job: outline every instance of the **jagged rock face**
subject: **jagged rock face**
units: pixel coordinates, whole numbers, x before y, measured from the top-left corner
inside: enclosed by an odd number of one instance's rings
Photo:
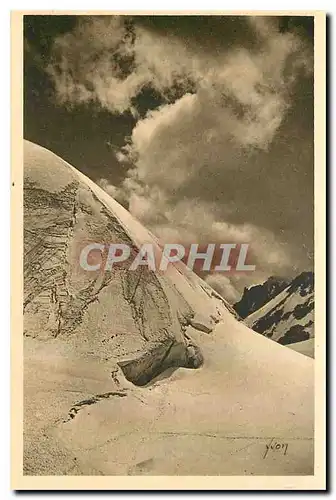
[[[284,345],[305,341],[314,337],[314,276],[312,272],[303,272],[292,281],[289,286],[280,293],[259,310],[247,317],[245,321],[253,330],[266,336]]]
[[[233,306],[235,310],[241,318],[245,318],[259,309],[276,296],[290,284],[290,280],[287,280],[271,276],[262,284],[253,286],[249,288],[245,288],[241,299]]]
[[[169,365],[192,365],[184,333],[187,317],[191,322],[197,308],[191,294],[199,296],[200,303],[204,302],[203,312],[205,320],[194,325],[204,331],[210,332],[214,323],[212,314],[219,314],[224,302],[208,287],[190,282],[177,271],[172,275],[160,275],[142,265],[132,272],[126,262],[106,271],[86,271],[79,266],[80,250],[88,243],[122,243],[131,246],[134,258],[137,250],[136,242],[117,217],[99,198],[99,188],[94,192],[72,168],[52,154],[33,144],[26,142],[25,147],[24,212],[24,336],[48,340],[60,337],[83,351],[87,346],[102,357],[119,361],[131,380],[137,383],[146,383],[154,376]],[[190,301],[177,288],[176,278],[185,282],[180,286],[189,288]],[[209,300],[217,304],[207,311],[206,304]]]
[[[315,273],[306,271],[297,276],[290,284],[290,292],[292,293],[297,292],[303,297],[313,293],[314,291],[314,274]]]

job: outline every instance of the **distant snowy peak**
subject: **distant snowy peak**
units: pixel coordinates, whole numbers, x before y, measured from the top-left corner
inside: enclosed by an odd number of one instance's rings
[[[278,277],[270,276],[264,283],[247,288],[245,288],[242,296],[239,302],[238,302],[233,306],[235,310],[241,318],[245,318],[254,312],[258,310],[282,291],[291,284],[290,280],[286,280]]]
[[[290,286],[290,290],[291,292],[295,291],[299,292],[301,296],[305,296],[314,292],[314,274],[315,273],[306,271],[297,276],[291,283]]]
[[[259,309],[251,314],[245,319],[245,323],[255,331],[284,345],[307,340],[314,337],[314,274],[311,272],[303,272],[298,276],[284,289],[263,306]]]

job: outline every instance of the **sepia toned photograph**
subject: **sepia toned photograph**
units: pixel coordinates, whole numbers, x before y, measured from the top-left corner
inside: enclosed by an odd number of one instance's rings
[[[14,489],[219,489],[325,489],[325,114],[325,15],[321,13],[158,14],[76,13],[12,12],[12,393],[12,481]]]

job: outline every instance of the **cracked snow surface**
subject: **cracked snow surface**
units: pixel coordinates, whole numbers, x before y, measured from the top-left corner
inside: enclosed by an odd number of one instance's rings
[[[24,475],[191,475],[260,474],[283,475],[313,474],[313,360],[272,342],[253,332],[237,319],[236,313],[217,293],[181,263],[168,269],[166,273],[155,273],[143,266],[131,272],[126,263],[107,271],[85,272],[79,265],[80,252],[89,242],[124,243],[132,245],[134,256],[140,244],[149,241],[160,247],[154,237],[122,207],[85,176],[50,152],[25,141],[24,203]],[[263,460],[265,445],[273,438],[289,443],[287,455]]]

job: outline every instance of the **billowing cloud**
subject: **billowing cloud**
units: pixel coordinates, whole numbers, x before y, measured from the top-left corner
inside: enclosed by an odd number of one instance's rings
[[[222,274],[218,273],[216,274],[212,274],[206,277],[206,282],[224,298],[229,302],[233,304],[237,302],[240,298],[240,294],[237,290],[232,284],[229,278]]]
[[[56,38],[53,49],[53,58],[48,70],[54,81],[57,95],[62,102],[71,104],[88,101],[95,101],[113,112],[134,111],[133,100],[144,87],[150,87],[168,98],[173,94],[174,88],[185,89],[192,87],[202,96],[205,91],[205,98],[210,97],[214,107],[227,108],[236,107],[236,113],[245,113],[245,120],[239,120],[241,125],[250,126],[250,134],[244,137],[247,143],[259,141],[259,134],[265,135],[265,127],[270,129],[265,137],[278,127],[286,107],[286,94],[299,69],[308,67],[307,54],[301,39],[291,33],[280,33],[272,20],[264,18],[246,18],[263,41],[260,52],[253,52],[243,47],[211,53],[201,52],[195,46],[189,46],[176,37],[164,36],[139,26],[134,19],[123,16],[103,16],[93,17],[81,16],[74,31]]]
[[[146,25],[128,17],[88,17],[82,16],[73,31],[57,38],[54,44],[53,59],[47,70],[53,79],[59,101],[71,105],[92,101],[114,113],[132,113],[137,122],[126,144],[115,156],[126,166],[126,178],[118,189],[103,179],[100,185],[114,196],[128,199],[130,211],[163,240],[185,243],[198,242],[249,243],[258,270],[252,281],[270,274],[285,274],[300,266],[303,251],[289,241],[293,230],[282,231],[282,217],[271,212],[290,213],[285,203],[276,207],[262,206],[258,185],[263,186],[266,200],[271,191],[267,178],[277,178],[278,163],[268,154],[276,138],[281,136],[293,101],[297,80],[312,71],[311,54],[302,39],[294,33],[280,31],[275,19],[258,17],[245,19],[257,42],[255,46],[233,43],[206,51],[182,37],[149,29]],[[161,103],[141,117],[137,108],[137,98],[146,88],[161,96]],[[207,278],[218,286],[220,281],[227,294],[235,297],[227,279],[217,277]],[[284,174],[293,178],[292,184],[298,181],[288,160],[282,166]],[[280,178],[273,197],[281,201],[286,186]],[[239,289],[245,284],[241,276],[235,280]]]
[[[106,179],[102,178],[97,183],[100,187],[106,191],[110,196],[117,199],[118,197],[119,189],[115,186],[108,182]]]

